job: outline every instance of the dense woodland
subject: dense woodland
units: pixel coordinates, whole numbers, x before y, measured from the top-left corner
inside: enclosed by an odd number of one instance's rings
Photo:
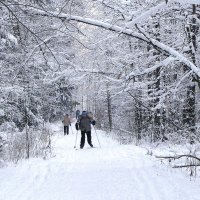
[[[51,149],[51,132],[48,124],[62,119],[64,114],[69,113],[73,116],[76,109],[91,111],[96,119],[98,128],[103,129],[121,139],[122,143],[137,142],[166,142],[182,144],[189,143],[198,143],[200,136],[200,45],[200,2],[196,0],[103,0],[0,0],[0,123],[0,158],[17,162],[21,158],[28,158],[32,156],[46,155]]]

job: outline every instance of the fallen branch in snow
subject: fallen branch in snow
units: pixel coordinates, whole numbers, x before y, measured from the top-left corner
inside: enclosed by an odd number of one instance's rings
[[[191,164],[187,165],[182,165],[176,166],[176,165],[172,167],[175,168],[182,168],[195,167],[199,167],[200,165],[200,164],[196,165],[197,164]]]
[[[124,129],[114,129],[117,130],[133,135],[135,133],[128,131]]]
[[[197,157],[193,155],[179,155],[175,156],[156,156],[156,158],[170,159],[174,159],[174,160],[182,158],[182,157],[193,158],[199,161],[200,163],[200,158]]]
[[[186,158],[190,158],[194,159],[188,164],[182,165],[175,165],[171,168],[180,168],[195,167],[199,167],[200,165],[200,158],[193,155],[187,155],[183,154],[185,155],[168,156],[155,156],[156,158],[163,159],[168,159],[170,163],[172,159],[173,160],[177,160],[184,157]]]

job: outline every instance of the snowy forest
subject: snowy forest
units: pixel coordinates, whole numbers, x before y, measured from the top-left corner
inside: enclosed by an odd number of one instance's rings
[[[0,189],[0,200],[200,200],[199,192],[200,184],[200,0],[0,0]],[[81,116],[76,116],[79,109]]]
[[[62,119],[65,113],[72,115],[76,109],[85,110],[92,112],[97,122],[96,126],[100,129],[113,134],[123,143],[127,144],[134,141],[138,144],[145,141],[150,143],[167,142],[176,144],[199,143],[200,133],[200,45],[200,0],[46,0],[0,0],[0,128],[0,159],[16,161],[20,159],[45,154],[51,146],[51,133],[48,129],[48,124]]]

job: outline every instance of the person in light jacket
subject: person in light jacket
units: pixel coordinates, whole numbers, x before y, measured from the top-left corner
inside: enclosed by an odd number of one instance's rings
[[[68,114],[66,114],[63,121],[64,127],[64,135],[68,134],[67,135],[69,134],[69,124],[71,127],[71,119]]]

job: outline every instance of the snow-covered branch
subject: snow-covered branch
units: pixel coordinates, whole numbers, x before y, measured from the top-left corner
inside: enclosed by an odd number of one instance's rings
[[[134,31],[131,29],[129,29],[108,23],[103,22],[98,20],[95,20],[90,18],[80,17],[82,16],[69,15],[64,13],[60,13],[58,17],[58,14],[55,12],[50,15],[44,11],[39,10],[35,10],[35,14],[38,14],[48,16],[48,15],[52,17],[53,16],[57,18],[69,20],[67,21],[75,21],[83,23],[94,26],[99,27],[119,33],[127,35],[131,37],[133,37],[143,41],[154,46],[162,51],[165,55],[174,57],[176,59],[183,63],[188,67],[199,77],[200,77],[200,69],[188,59],[180,53],[171,47],[167,46],[166,44],[162,43],[157,40],[153,38],[148,38],[143,35],[145,34],[138,33]]]

